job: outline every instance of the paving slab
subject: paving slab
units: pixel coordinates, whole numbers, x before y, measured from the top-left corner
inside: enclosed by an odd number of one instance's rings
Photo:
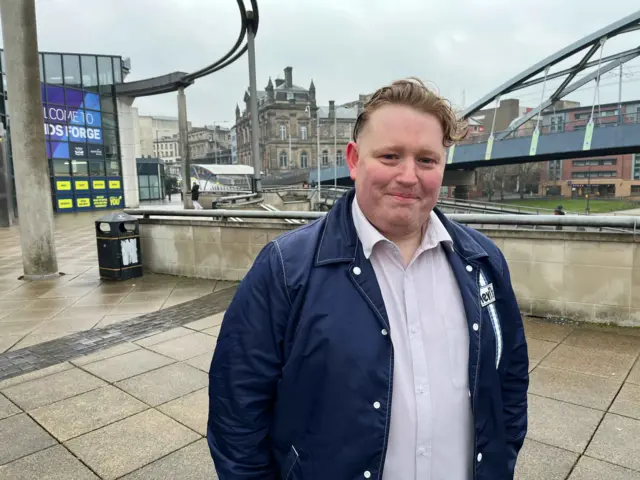
[[[121,480],[145,480],[167,478],[186,480],[218,480],[210,454],[206,439],[202,439],[190,445],[189,445],[126,476]]]
[[[146,405],[116,387],[107,386],[47,406],[32,410],[29,414],[50,433],[62,442],[97,429],[148,409]]]
[[[572,331],[563,342],[563,344],[589,349],[601,350],[634,356],[640,355],[640,337],[623,335],[618,333],[586,329],[583,328]]]
[[[0,420],[17,414],[23,411],[7,399],[7,398],[0,394]]]
[[[527,343],[529,358],[530,363],[537,363],[549,354],[552,350],[558,346],[558,344],[554,342],[550,342],[545,340],[541,340],[533,338],[529,338],[531,339],[527,339]]]
[[[202,333],[213,336],[218,337],[220,333],[221,326],[219,325],[217,326],[216,326],[203,330]]]
[[[190,359],[185,362],[185,363],[201,370],[208,373],[210,369],[211,362],[212,362],[214,350],[206,353]]]
[[[132,343],[127,342],[114,346],[116,347],[107,348],[101,351],[71,360],[71,363],[77,366],[81,366],[127,353],[140,349],[140,347]]]
[[[208,375],[200,370],[185,364],[177,363],[116,383],[117,387],[122,389],[150,406],[157,406],[188,394],[208,386]]]
[[[609,411],[621,415],[633,418],[640,420],[640,385],[630,384],[632,383],[626,383],[621,389]]]
[[[57,444],[56,440],[30,418],[25,414],[18,414],[0,421],[0,438],[2,441],[0,444],[0,466],[22,457],[28,455]]]
[[[217,338],[200,332],[196,332],[186,336],[151,346],[149,349],[165,356],[181,361],[198,356],[215,348],[217,342]]]
[[[640,385],[640,359],[638,359],[635,364],[628,376],[627,381],[630,383],[636,384]]]
[[[515,480],[565,480],[578,459],[579,455],[576,453],[534,441],[526,438],[523,447],[518,457],[515,475]]]
[[[640,480],[640,472],[633,471],[625,468],[591,458],[587,456],[582,456],[577,464],[568,480]]]
[[[203,436],[206,436],[208,415],[209,411],[209,404],[208,387],[197,391],[174,400],[158,407],[161,412],[194,430]]]
[[[553,350],[539,365],[546,366],[573,371],[589,375],[594,375],[610,379],[618,379],[620,384],[629,372],[635,360],[634,356],[599,350],[581,348],[562,344]]]
[[[28,456],[27,456],[1,467],[0,468],[0,480],[97,480],[100,478],[95,475],[66,449],[62,445],[57,445]]]
[[[165,456],[199,439],[199,435],[156,410],[151,409],[69,441],[65,445],[70,451],[86,464],[102,478],[106,480],[114,480]],[[162,476],[156,478],[182,478]]]
[[[195,330],[199,330],[199,331],[221,325],[224,317],[225,311],[217,314],[206,317],[202,319],[185,325],[185,327]]]
[[[140,346],[149,347],[170,340],[192,334],[194,332],[187,328],[182,327],[178,327],[158,334],[152,335],[136,341],[135,343]]]
[[[44,368],[28,373],[1,381],[0,382],[0,391],[14,385],[16,385],[40,378],[41,378],[73,368],[73,365],[67,362],[64,362]]]
[[[128,378],[174,363],[175,360],[144,349],[140,349],[134,351],[95,362],[84,365],[82,368],[96,376],[110,383],[113,383]]]
[[[549,367],[540,365],[530,375],[530,381],[529,392],[542,396],[566,402],[601,410],[607,410],[614,398],[620,387],[619,379],[612,380]]]
[[[604,412],[530,394],[528,398],[529,408],[529,421],[527,438],[543,443],[577,453],[583,453],[588,444],[602,417]]]
[[[594,458],[638,471],[640,471],[640,442],[637,441],[640,436],[640,420],[633,419],[613,414],[608,413],[598,428],[590,444],[585,453],[589,456]]]
[[[544,340],[556,343],[562,342],[574,329],[574,327],[570,325],[560,324],[529,318],[525,318],[524,323],[525,333],[527,340],[532,338],[540,340]]]
[[[7,388],[2,390],[2,393],[18,406],[24,410],[30,410],[56,402],[106,385],[106,383],[98,378],[77,368],[73,368],[68,370]]]

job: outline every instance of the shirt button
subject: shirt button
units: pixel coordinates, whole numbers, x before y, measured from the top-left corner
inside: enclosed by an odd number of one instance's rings
[[[418,392],[422,394],[423,392],[424,394],[424,387],[420,386],[419,388],[418,386]]]
[[[425,455],[425,451],[426,452],[424,448],[422,448],[422,447],[418,449],[418,453],[421,455]]]
[[[361,273],[361,269],[358,267],[354,267],[353,270],[354,275],[360,275]]]
[[[466,269],[468,272],[472,272],[473,271],[473,267],[471,265],[467,265],[466,268]]]
[[[371,476],[371,472],[369,471],[365,471],[364,473],[364,477],[366,478],[370,478]]]
[[[482,453],[478,453],[477,457],[477,461],[480,462],[481,462],[482,458]]]
[[[417,333],[418,330],[416,330],[418,329],[414,327],[411,329],[412,333]]]
[[[476,323],[474,323],[472,327],[474,331],[478,331],[479,329],[479,325]]]
[[[376,401],[376,402],[373,403],[373,407],[376,409],[379,409],[381,405],[380,403]]]

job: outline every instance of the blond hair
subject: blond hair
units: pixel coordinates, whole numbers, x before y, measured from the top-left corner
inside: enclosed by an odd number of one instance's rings
[[[441,124],[443,132],[443,145],[447,147],[465,138],[468,131],[466,121],[458,120],[450,102],[431,90],[419,79],[413,76],[407,79],[395,81],[390,85],[379,88],[364,105],[363,111],[358,115],[353,132],[353,140],[357,141],[358,136],[368,121],[373,112],[385,105],[403,105],[411,107],[421,112],[434,115]]]

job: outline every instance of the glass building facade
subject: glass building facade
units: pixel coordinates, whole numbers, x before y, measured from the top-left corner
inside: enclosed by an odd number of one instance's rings
[[[107,56],[41,52],[40,57],[40,76],[46,146],[51,181],[52,201],[55,211],[59,213],[124,207],[124,200],[115,85],[122,82],[122,58],[118,56]],[[0,103],[0,119],[7,131],[10,145],[10,119],[8,115],[4,51],[0,50],[0,70],[3,82],[3,97]],[[10,157],[10,162],[19,161]]]

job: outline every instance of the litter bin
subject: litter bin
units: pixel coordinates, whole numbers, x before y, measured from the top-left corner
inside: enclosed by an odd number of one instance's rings
[[[125,280],[138,277],[143,275],[140,243],[139,222],[136,218],[125,213],[118,213],[114,212],[101,217],[95,221],[98,253],[99,273],[101,278],[116,280]]]

